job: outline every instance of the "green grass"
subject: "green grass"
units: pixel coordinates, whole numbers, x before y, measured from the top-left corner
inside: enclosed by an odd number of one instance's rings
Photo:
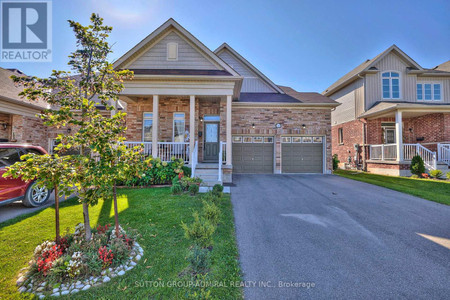
[[[334,174],[344,177],[377,185],[423,198],[432,201],[448,205],[450,205],[450,181],[442,181],[427,179],[418,179],[403,177],[398,177],[381,175],[345,170],[336,170]]]
[[[119,189],[119,220],[121,224],[136,229],[141,235],[138,241],[144,250],[144,255],[135,268],[129,271],[123,277],[116,277],[106,284],[72,295],[69,299],[123,299],[127,298],[138,299],[177,299],[186,297],[188,288],[152,287],[151,282],[159,281],[164,283],[181,280],[180,274],[188,265],[187,259],[190,243],[184,237],[184,233],[180,225],[181,221],[189,223],[193,220],[192,212],[202,207],[199,197],[191,197],[187,195],[172,196],[167,188],[156,188],[152,189]],[[33,254],[34,248],[45,240],[54,238],[54,208],[50,207],[40,211],[19,217],[0,224],[0,299],[18,299],[30,297],[18,293],[15,284],[19,270],[27,265]],[[214,235],[214,246],[211,259],[212,264],[208,280],[228,283],[241,280],[234,229],[234,223],[230,198],[227,194],[219,204],[222,214],[221,221]],[[70,228],[72,232],[76,224],[82,221],[82,208],[75,198],[62,203],[60,210],[61,228]],[[114,222],[111,202],[100,201],[97,205],[90,208],[91,227]],[[217,287],[211,289],[211,295],[218,299],[231,299],[242,298],[242,289],[237,287]]]

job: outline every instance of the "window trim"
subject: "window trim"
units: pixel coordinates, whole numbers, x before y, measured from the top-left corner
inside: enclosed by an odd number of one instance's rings
[[[186,114],[183,112],[174,112],[173,114],[172,131],[172,141],[175,142],[175,121],[179,121],[182,120],[183,122],[183,129],[185,132],[186,124]],[[183,117],[175,117],[176,114],[183,114]],[[185,142],[185,135],[183,132],[183,141],[180,143]]]
[[[141,115],[143,116],[142,123],[142,142],[152,142],[152,140],[148,141],[145,141],[145,120],[151,120],[152,122],[152,132],[153,130],[153,112],[146,111]],[[151,114],[151,117],[145,117],[145,114]],[[153,131],[152,133],[152,139],[153,137]]]
[[[343,127],[339,127],[341,128],[338,128],[338,143],[339,145],[343,145],[344,144],[343,137]]]
[[[443,101],[443,93],[442,82],[432,81],[417,81],[416,84],[416,100],[420,102]],[[426,100],[425,97],[425,84],[431,84],[431,98],[430,100]],[[439,85],[440,87],[440,99],[438,99],[438,100],[434,98],[434,87],[435,85]],[[418,99],[417,88],[420,84],[422,87],[422,99]]]
[[[381,86],[381,93],[382,99],[390,99],[395,100],[402,99],[402,73],[396,70],[385,70],[380,73],[381,74],[381,78],[380,82]],[[392,87],[392,79],[394,78],[394,79],[398,78],[399,82],[399,97],[397,98],[393,98],[392,95],[393,94]],[[389,79],[389,97],[384,97],[383,90],[383,79]],[[384,72],[385,73],[394,73],[398,74],[400,76],[396,77],[392,77],[391,74],[389,74],[389,77],[383,77]]]
[[[174,42],[168,42],[166,48],[167,46],[166,53],[166,60],[169,61],[178,61],[179,49],[178,43]],[[175,47],[175,58],[170,58],[170,47]]]

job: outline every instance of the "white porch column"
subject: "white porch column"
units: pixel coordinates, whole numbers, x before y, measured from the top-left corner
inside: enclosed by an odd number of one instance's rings
[[[195,144],[195,96],[191,94],[190,99],[190,111],[189,140],[190,162],[192,162]]]
[[[159,122],[159,95],[153,95],[153,104],[152,133],[152,154],[153,158],[158,157],[158,142]]]
[[[232,114],[232,95],[227,95],[226,112],[226,165],[232,165]]]
[[[397,157],[397,161],[403,161],[403,151],[402,132],[402,112],[398,110],[397,110],[395,114],[395,126],[396,132],[395,130],[396,140],[396,147]]]

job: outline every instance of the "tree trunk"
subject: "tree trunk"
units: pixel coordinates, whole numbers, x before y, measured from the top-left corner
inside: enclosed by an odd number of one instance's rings
[[[59,244],[60,240],[60,229],[59,210],[59,203],[58,188],[56,185],[54,189],[55,199],[55,216],[56,234],[56,243]]]
[[[115,222],[116,236],[119,237],[119,227],[118,210],[117,200],[116,185],[116,181],[114,181],[113,188],[113,196],[114,206]]]
[[[88,203],[84,202],[83,203],[83,213],[84,221],[85,233],[85,237],[86,241],[89,241],[91,238],[91,232],[89,214],[89,207]]]

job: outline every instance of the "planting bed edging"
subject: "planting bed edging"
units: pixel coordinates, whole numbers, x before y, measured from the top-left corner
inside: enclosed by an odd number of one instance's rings
[[[128,271],[134,268],[143,255],[143,249],[135,240],[129,260],[118,267],[106,269],[101,272],[101,276],[96,277],[92,276],[86,279],[73,282],[70,285],[64,284],[52,289],[50,296],[60,296],[77,293],[77,292],[87,290],[92,287],[102,285],[100,284],[108,282],[114,277],[123,275]],[[29,279],[24,275],[20,275],[16,283],[19,288],[19,293],[30,293],[34,294],[41,299],[45,298],[44,290],[47,284],[45,281],[37,285],[35,283],[33,279]],[[26,267],[22,271],[26,273]]]

